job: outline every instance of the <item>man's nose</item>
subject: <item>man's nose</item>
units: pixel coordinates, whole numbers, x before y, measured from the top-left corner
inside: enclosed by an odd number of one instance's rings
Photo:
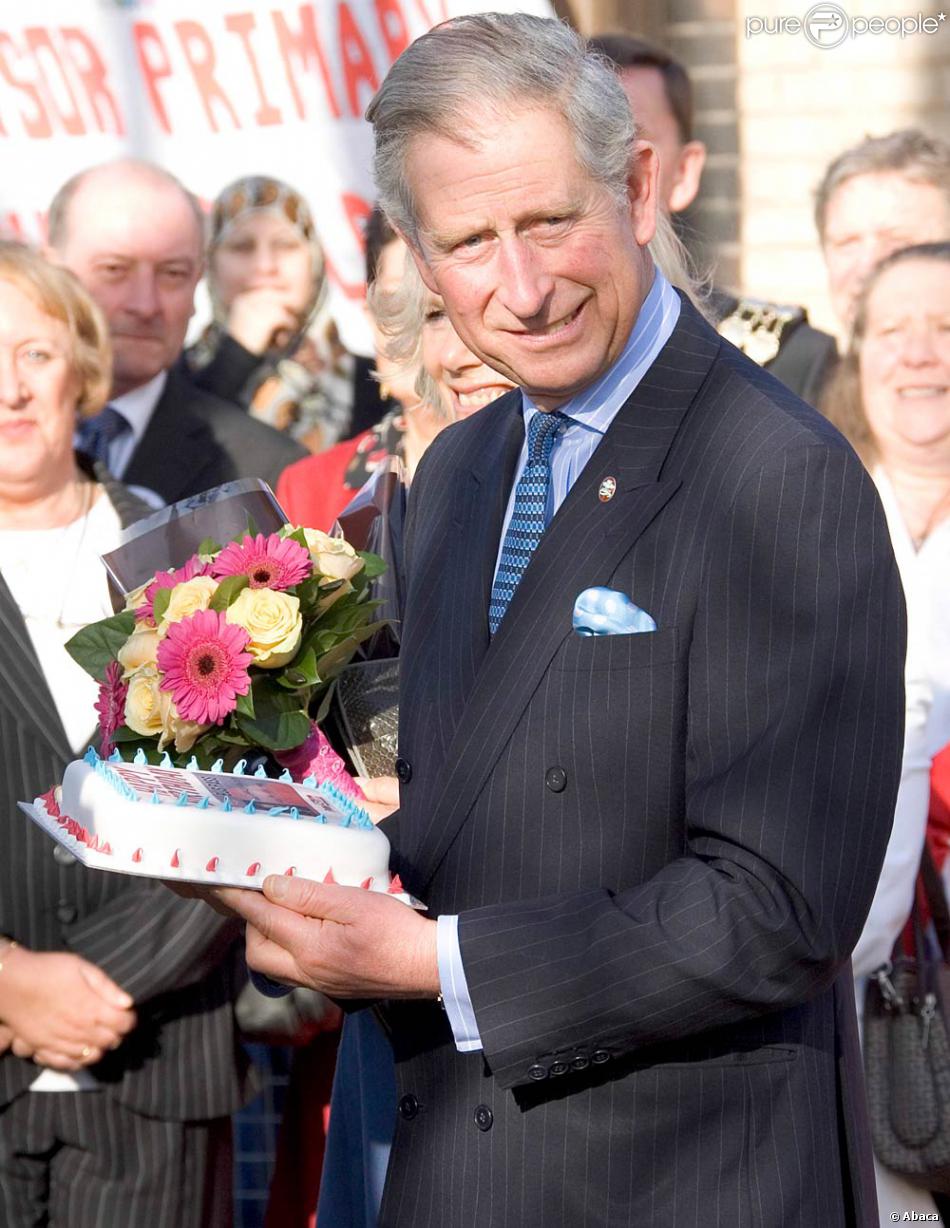
[[[519,237],[502,242],[499,259],[499,286],[497,294],[504,306],[520,320],[527,321],[540,315],[553,290],[553,278],[546,270],[538,254],[529,243]]]
[[[151,317],[159,313],[161,304],[158,292],[157,278],[152,270],[140,269],[133,274],[129,283],[124,305],[127,310],[139,316],[146,317]]]

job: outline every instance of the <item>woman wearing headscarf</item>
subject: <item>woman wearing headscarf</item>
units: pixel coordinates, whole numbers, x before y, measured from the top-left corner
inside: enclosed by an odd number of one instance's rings
[[[195,383],[241,406],[270,425],[290,433],[313,452],[322,451],[346,436],[352,415],[353,364],[326,309],[326,265],[310,210],[302,196],[287,184],[266,176],[245,176],[222,190],[212,206],[207,282],[213,313],[212,323],[185,355]]]

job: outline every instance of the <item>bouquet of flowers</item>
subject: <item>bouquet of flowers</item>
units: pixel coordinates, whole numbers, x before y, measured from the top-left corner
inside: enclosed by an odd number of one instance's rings
[[[97,707],[103,757],[118,749],[127,761],[140,749],[151,763],[195,764],[204,768],[221,759],[230,764],[256,750],[272,758],[298,778],[312,769],[313,761],[330,750],[318,727],[330,702],[332,682],[365,640],[384,625],[372,619],[377,603],[369,599],[369,584],[385,567],[376,555],[355,551],[346,541],[309,528],[288,525],[267,535],[249,529],[224,546],[207,538],[179,568],[159,572],[127,594],[123,611],[80,630],[66,645],[73,658],[101,684]]]

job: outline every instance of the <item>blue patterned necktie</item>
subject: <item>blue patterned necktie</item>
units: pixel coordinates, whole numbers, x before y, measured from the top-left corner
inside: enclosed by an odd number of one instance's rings
[[[108,468],[109,460],[109,449],[112,442],[132,429],[129,422],[120,412],[108,404],[100,413],[80,423],[78,434],[78,447],[94,460],[102,461]]]
[[[556,435],[570,420],[567,416],[555,411],[535,413],[528,426],[528,458],[516,488],[513,512],[504,538],[499,565],[492,590],[489,608],[489,628],[492,635],[496,632],[545,529],[545,513],[551,476],[550,458]]]

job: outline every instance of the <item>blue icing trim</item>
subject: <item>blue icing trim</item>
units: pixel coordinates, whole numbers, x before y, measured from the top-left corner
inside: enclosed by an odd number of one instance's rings
[[[364,829],[374,826],[368,814],[358,803],[331,783],[326,782],[317,790],[329,800],[342,812],[341,826],[346,827],[352,826]]]
[[[134,788],[125,781],[104,761],[98,760],[95,766],[96,773],[106,780],[113,789],[126,799],[134,802],[138,801],[138,796]]]
[[[210,804],[210,798],[207,796],[203,796],[198,803],[198,809],[207,809]]]
[[[133,764],[136,766],[147,766],[148,762],[147,757],[143,749],[141,747],[137,749],[133,758]]]
[[[174,766],[167,751],[164,751],[162,757],[160,764],[161,768],[173,768]]]
[[[119,762],[119,763],[124,762],[121,754],[117,748],[115,748],[107,760],[114,763]]]
[[[226,812],[231,812],[233,808],[230,795],[226,793],[221,804],[221,808]]]
[[[94,768],[100,762],[100,758],[94,748],[90,746],[83,757],[83,762]]]
[[[310,774],[303,779],[302,784],[307,787],[316,787],[317,785],[316,777],[314,775]]]
[[[186,770],[191,771],[196,771],[200,770],[200,766],[195,755],[192,755],[186,766]]]
[[[157,790],[153,789],[150,800],[150,804],[161,804],[160,799],[157,793]]]
[[[289,770],[285,768],[282,772],[278,779],[280,783],[293,783],[293,777]]]
[[[178,807],[184,807],[188,805],[188,793],[184,790],[180,792],[175,804]]]
[[[289,807],[285,806],[276,806],[271,808],[267,812],[269,816],[281,816],[289,810]]]
[[[299,808],[293,805],[290,809],[290,818],[294,820],[299,820]]]
[[[267,778],[267,773],[265,769],[263,764],[259,764],[253,773],[254,777],[259,778]]]
[[[245,759],[239,759],[232,770],[234,775],[240,776],[244,776],[247,763]]]
[[[252,815],[256,813],[256,808],[253,799],[250,799],[244,807],[244,813]]]
[[[217,758],[212,764],[210,770],[213,773],[221,773],[223,770],[223,758]]]

